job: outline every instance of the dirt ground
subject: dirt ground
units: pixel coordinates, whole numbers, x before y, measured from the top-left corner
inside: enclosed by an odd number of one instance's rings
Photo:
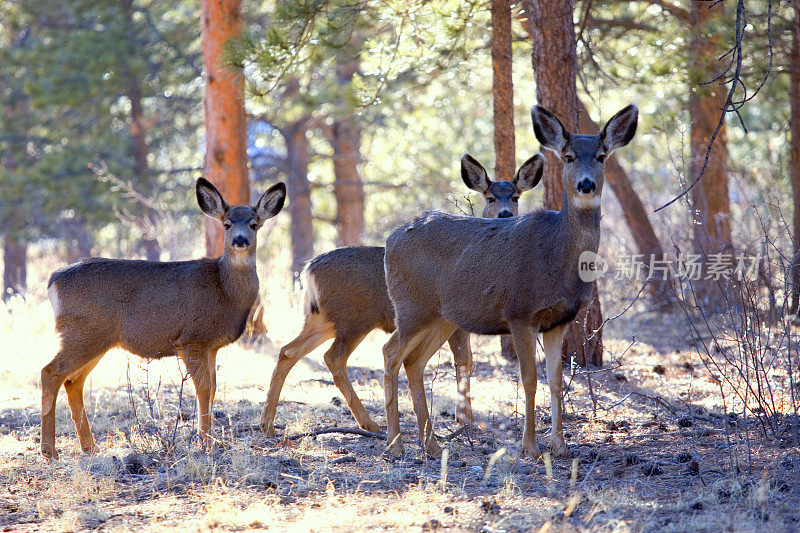
[[[57,444],[62,458],[49,463],[39,455],[39,371],[58,348],[45,298],[21,300],[7,308],[0,321],[3,338],[0,385],[0,531],[101,530],[210,530],[345,531],[367,529],[433,531],[783,531],[800,530],[800,451],[788,437],[766,435],[756,422],[725,408],[717,381],[701,362],[676,313],[630,312],[605,327],[606,366],[566,375],[565,429],[570,456],[551,463],[520,458],[524,403],[516,365],[500,358],[497,338],[474,336],[475,366],[472,388],[478,426],[458,433],[454,413],[456,386],[451,354],[444,348],[431,360],[426,376],[435,428],[448,450],[446,462],[429,460],[422,454],[406,382],[400,381],[405,458],[387,458],[383,439],[338,433],[301,437],[311,429],[357,427],[321,359],[327,344],[299,363],[288,377],[278,411],[279,437],[269,439],[255,429],[279,346],[300,329],[299,299],[285,294],[286,312],[269,311],[271,343],[229,346],[219,353],[215,419],[216,445],[209,453],[200,448],[193,434],[196,418],[193,389],[175,358],[147,363],[118,350],[108,354],[87,382],[87,410],[100,451],[92,456],[81,454],[63,393],[57,403]],[[351,358],[350,377],[374,419],[384,424],[381,347],[387,335],[374,331]],[[543,450],[549,439],[549,397],[544,368],[540,363],[536,427]]]

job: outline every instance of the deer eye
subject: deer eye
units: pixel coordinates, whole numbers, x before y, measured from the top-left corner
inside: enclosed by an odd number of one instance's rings
[[[231,228],[232,227],[232,223],[228,221],[224,221],[226,222],[223,222],[223,225],[226,230]]]
[[[258,228],[258,224],[254,221],[250,223],[249,226],[251,229],[256,230]]]
[[[572,155],[566,155],[565,158],[565,162],[570,163],[574,163],[575,161],[575,157]]]
[[[519,201],[519,197],[513,197],[512,200],[513,202],[517,202]]]
[[[497,199],[493,197],[489,197],[485,200],[489,203],[494,203],[496,200]]]
[[[601,163],[605,161],[606,157],[606,155],[604,154],[600,154],[596,156],[596,160]]]

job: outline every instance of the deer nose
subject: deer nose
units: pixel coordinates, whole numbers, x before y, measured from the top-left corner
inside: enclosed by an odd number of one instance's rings
[[[509,211],[503,211],[498,214],[498,218],[509,218],[513,217],[513,214]]]
[[[596,190],[596,185],[594,181],[587,178],[579,182],[576,187],[579,192],[583,194],[590,194]]]
[[[232,242],[232,246],[235,248],[245,248],[249,246],[249,242],[245,237],[240,235],[240,236],[235,237]]]

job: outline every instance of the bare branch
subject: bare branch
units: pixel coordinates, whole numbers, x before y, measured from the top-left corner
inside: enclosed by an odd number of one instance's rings
[[[771,72],[773,60],[771,25],[772,25],[772,0],[768,1],[768,17],[767,32],[769,47],[769,64],[764,77],[754,91],[748,96],[746,86],[742,78],[743,49],[742,45],[747,24],[747,13],[745,0],[737,0],[735,41],[732,47],[718,58],[719,61],[729,58],[728,66],[712,79],[705,82],[707,84],[722,80],[721,84],[731,84],[722,110],[720,118],[707,146],[702,167],[700,171],[687,188],[671,200],[654,211],[657,212],[671,205],[689,193],[702,178],[707,168],[713,145],[725,121],[727,113],[735,113],[745,131],[747,131],[744,121],[739,111],[744,104],[754,98],[765,84]],[[738,88],[742,89],[742,99],[734,100],[735,95]],[[721,0],[706,0],[711,8]]]

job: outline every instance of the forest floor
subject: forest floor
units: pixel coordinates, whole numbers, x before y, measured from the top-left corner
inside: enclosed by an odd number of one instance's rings
[[[284,427],[272,439],[255,430],[278,348],[300,329],[299,300],[286,294],[282,313],[269,310],[272,343],[227,346],[218,356],[218,385],[214,414],[217,445],[209,452],[201,449],[192,433],[196,420],[193,389],[175,358],[147,363],[122,351],[111,351],[89,377],[86,406],[100,452],[90,455],[81,454],[63,393],[57,403],[57,461],[47,462],[39,453],[40,370],[57,350],[49,305],[44,297],[13,302],[1,315],[0,402],[0,531],[77,530],[235,530],[258,529],[308,531],[379,529],[471,531],[787,531],[800,529],[800,451],[790,440],[766,435],[754,421],[733,416],[725,409],[716,378],[703,366],[676,313],[631,312],[605,327],[606,366],[590,371],[566,376],[565,429],[570,457],[554,459],[551,476],[543,462],[520,458],[523,398],[516,365],[500,358],[497,338],[473,337],[476,365],[472,385],[477,426],[447,441],[448,463],[425,459],[417,441],[417,430],[406,382],[401,380],[401,420],[407,455],[400,459],[388,459],[381,439],[335,433],[292,439],[282,437],[326,427],[357,427],[321,359],[327,344],[296,365],[284,388],[276,422]],[[374,420],[384,424],[381,347],[387,335],[374,331],[351,357],[350,376]],[[444,347],[430,362],[426,376],[437,435],[448,435],[458,428],[454,418],[456,387],[451,354]],[[549,392],[541,363],[536,417],[540,446],[549,442]]]

